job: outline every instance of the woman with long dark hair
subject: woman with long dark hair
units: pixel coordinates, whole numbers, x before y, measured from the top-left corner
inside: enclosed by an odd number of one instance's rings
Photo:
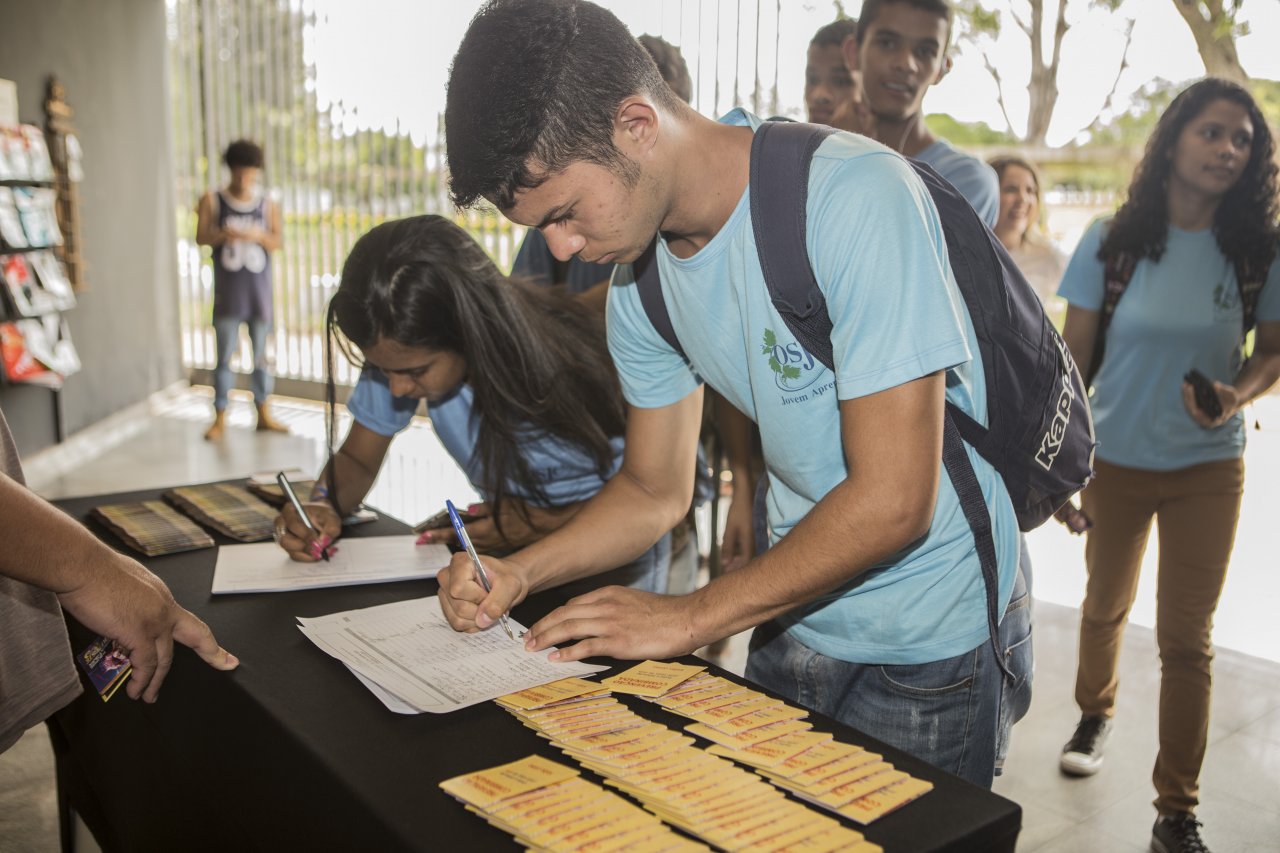
[[[607,348],[602,318],[561,290],[537,287],[506,278],[469,234],[440,216],[420,216],[380,224],[357,241],[344,264],[340,285],[327,310],[329,447],[334,445],[334,346],[363,371],[347,405],[355,423],[321,474],[307,509],[321,536],[312,535],[289,506],[277,521],[277,540],[297,560],[314,561],[341,532],[341,519],[358,505],[372,485],[393,437],[406,427],[424,399],[434,430],[486,501],[467,529],[477,548],[493,553],[526,545],[565,523],[619,468],[626,420],[621,392]],[[669,535],[634,563],[592,583],[625,583],[655,592],[668,592]],[[424,541],[451,542],[454,533],[445,525],[424,534]]]
[[[1267,391],[1280,377],[1280,266],[1274,262],[1277,250],[1277,172],[1273,137],[1253,98],[1235,83],[1209,78],[1196,83],[1176,97],[1160,119],[1119,212],[1092,224],[1068,265],[1059,293],[1069,302],[1064,336],[1084,375],[1093,377],[1092,407],[1099,442],[1096,478],[1083,493],[1082,527],[1091,523],[1086,544],[1087,590],[1083,605],[1075,697],[1083,716],[1060,759],[1061,770],[1071,775],[1091,775],[1099,770],[1116,705],[1118,653],[1153,517],[1159,530],[1157,638],[1162,663],[1159,712],[1159,750],[1153,774],[1158,814],[1151,845],[1158,851],[1207,851],[1195,816],[1199,775],[1206,747],[1211,691],[1211,627],[1232,549],[1243,486],[1244,404]],[[1252,353],[1246,355],[1246,331],[1255,328]]]

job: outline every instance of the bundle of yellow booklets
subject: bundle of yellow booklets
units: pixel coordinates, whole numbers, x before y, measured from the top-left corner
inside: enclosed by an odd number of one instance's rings
[[[465,804],[466,808],[534,850],[604,853],[608,851],[642,851],[646,852],[706,850],[704,846],[671,831],[661,821],[617,795],[581,778],[577,770],[535,755],[515,762],[457,777],[441,783],[440,787]]]
[[[702,669],[693,667],[683,674],[671,668],[676,665],[649,663],[600,684],[580,679],[568,679],[501,697],[496,701],[526,725],[613,787],[626,793],[663,821],[722,849],[734,851],[848,851],[874,853],[882,848],[865,841],[861,834],[791,799],[756,775],[693,745],[694,738],[640,717],[606,690],[612,682],[635,694],[655,693],[663,679],[673,680],[673,686],[662,687],[664,694]]]
[[[697,672],[659,695],[644,697],[675,713],[695,721],[684,730],[714,743],[707,751],[749,766],[769,781],[803,799],[864,825],[932,791],[933,785],[894,768],[878,754],[855,745],[837,742],[831,734],[812,731],[805,711],[723,678]]]

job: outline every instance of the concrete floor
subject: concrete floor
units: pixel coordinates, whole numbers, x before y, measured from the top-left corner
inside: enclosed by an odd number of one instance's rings
[[[1029,535],[1036,570],[1035,697],[1029,714],[1015,729],[1006,771],[994,788],[1025,808],[1019,852],[1146,851],[1152,819],[1150,772],[1156,749],[1156,702],[1159,668],[1151,626],[1154,616],[1154,546],[1150,550],[1121,661],[1120,710],[1103,772],[1089,779],[1068,779],[1057,771],[1057,755],[1079,716],[1071,700],[1079,601],[1083,591],[1082,543],[1053,524]],[[1280,550],[1276,524],[1280,512],[1280,397],[1270,396],[1256,407],[1264,429],[1250,432],[1244,507],[1228,584],[1217,616],[1214,713],[1201,791],[1205,838],[1216,852],[1280,851],[1280,618]],[[197,388],[160,395],[77,436],[61,446],[26,461],[30,485],[49,499],[228,478],[287,467],[317,470],[325,457],[323,420],[315,404],[281,400],[274,409],[291,430],[291,435],[253,433],[250,401],[236,396],[229,411],[231,428],[219,446],[200,440],[210,409],[208,389]],[[0,853],[58,851],[51,755],[43,727],[37,727],[0,758]],[[469,500],[474,494],[423,421],[398,438],[369,502],[399,517],[416,520],[447,498]],[[745,636],[733,639],[720,662],[739,673],[745,661]],[[93,850],[92,842],[81,835],[77,850]]]

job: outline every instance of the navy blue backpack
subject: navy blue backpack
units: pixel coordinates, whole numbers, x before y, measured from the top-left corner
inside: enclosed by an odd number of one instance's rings
[[[1002,475],[1023,532],[1039,526],[1092,479],[1096,441],[1085,387],[1067,347],[1044,312],[1042,304],[1004,248],[957,190],[924,163],[908,161],[931,195],[940,218],[952,271],[974,326],[986,379],[987,427],[948,402],[944,421],[943,462],[975,538],[987,594],[989,628],[1001,667],[1006,666],[996,638],[998,573],[989,512],[962,441],[972,446]],[[831,339],[832,322],[809,262],[806,239],[806,209],[810,160],[832,128],[788,121],[763,122],[753,137],[750,166],[751,219],[762,270],[773,304],[799,342],[818,361],[834,371]],[[684,354],[667,311],[652,246],[635,265],[638,293],[652,326],[676,352]]]

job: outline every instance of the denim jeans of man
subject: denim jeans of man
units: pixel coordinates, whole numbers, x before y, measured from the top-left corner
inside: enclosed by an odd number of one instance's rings
[[[272,390],[273,378],[269,369],[266,348],[266,337],[270,330],[270,324],[261,320],[244,320],[234,317],[220,317],[214,319],[217,360],[214,371],[215,411],[225,411],[232,382],[231,360],[239,345],[239,331],[242,323],[247,324],[254,361],[251,383],[255,404],[264,405]]]
[[[999,639],[1012,680],[1001,674],[989,639],[970,651],[946,660],[910,665],[884,665],[852,663],[824,656],[798,642],[773,621],[761,626],[753,633],[745,676],[795,702],[823,713],[978,785],[990,787],[1007,751],[1010,726],[1024,715],[1030,703],[1032,659],[1030,593],[1020,570],[1013,594],[999,626]]]

